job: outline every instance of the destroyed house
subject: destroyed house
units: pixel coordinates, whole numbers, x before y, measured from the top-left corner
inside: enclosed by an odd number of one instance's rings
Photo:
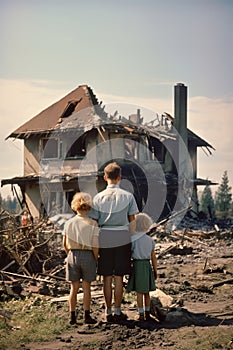
[[[1,180],[1,186],[11,184],[17,194],[14,184],[18,185],[22,194],[22,207],[27,207],[32,217],[37,218],[64,213],[71,213],[70,203],[75,191],[86,191],[93,195],[104,188],[106,184],[103,180],[103,170],[105,165],[112,161],[116,161],[122,166],[122,177],[121,186],[133,193],[136,199],[139,209],[147,212],[156,220],[172,212],[188,206],[192,202],[193,207],[197,207],[197,186],[207,184],[207,180],[197,179],[197,147],[204,147],[210,154],[213,147],[187,128],[187,87],[183,84],[176,84],[174,93],[175,113],[174,118],[165,113],[160,116],[155,113],[152,121],[145,122],[140,110],[128,116],[122,116],[116,112],[112,115],[106,112],[104,106],[100,103],[90,87],[82,85],[43,111],[11,133],[8,137],[22,139],[24,143],[24,167],[23,176]]]

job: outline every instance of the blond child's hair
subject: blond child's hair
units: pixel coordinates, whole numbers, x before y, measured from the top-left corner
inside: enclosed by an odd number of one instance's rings
[[[91,195],[85,192],[77,192],[73,197],[71,204],[71,208],[76,212],[86,212],[90,211],[92,204],[92,200]]]
[[[137,232],[147,232],[150,228],[153,223],[153,221],[150,216],[145,213],[139,213],[135,215],[135,221],[136,225],[135,230]]]

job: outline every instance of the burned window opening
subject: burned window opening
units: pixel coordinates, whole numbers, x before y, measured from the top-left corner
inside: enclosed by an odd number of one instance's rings
[[[86,154],[85,137],[85,135],[83,135],[76,140],[74,142],[69,149],[66,155],[66,159],[73,158],[77,159],[78,158],[83,158]]]
[[[129,161],[129,162],[121,164],[122,172],[122,179],[124,179],[128,180],[131,184],[133,188],[133,193],[138,206],[139,211],[142,211],[147,201],[148,193],[148,185],[145,173],[144,172],[138,165],[133,162]]]
[[[160,163],[164,163],[165,161],[165,147],[161,141],[156,138],[152,137],[150,137],[150,150],[152,153],[154,157],[154,159],[158,160]]]
[[[75,159],[84,158],[86,155],[88,144],[87,146],[88,140],[94,139],[95,139],[97,135],[97,131],[96,129],[92,129],[92,130],[87,132],[83,134],[79,137],[75,137],[75,135],[71,136],[71,140],[73,140],[73,142],[71,145],[66,154],[65,159]],[[88,139],[87,138],[88,135]]]
[[[43,212],[43,216],[46,212],[48,216],[53,216],[62,212],[63,211],[64,201],[64,193],[60,191],[48,190],[47,194],[44,194],[43,199],[44,202],[43,203],[41,207],[41,212]]]
[[[42,139],[42,158],[45,159],[57,159],[59,155],[60,146],[57,138],[46,138]]]
[[[130,138],[126,137],[125,136],[124,141],[125,157],[128,159],[137,159],[139,158],[138,149],[138,138],[134,137],[135,138]]]
[[[147,151],[146,152],[144,151],[148,149],[148,146],[144,137],[138,136],[133,136],[131,137],[127,135],[128,136],[124,136],[124,147],[125,153],[124,155],[126,159],[133,159],[138,161],[143,160],[150,159],[149,155]]]
[[[65,197],[67,205],[71,208],[71,204],[73,197],[77,191],[73,190],[70,190],[65,192]]]

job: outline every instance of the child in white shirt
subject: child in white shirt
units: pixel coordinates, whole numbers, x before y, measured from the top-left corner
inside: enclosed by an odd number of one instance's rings
[[[138,315],[137,319],[141,321],[148,321],[152,320],[150,313],[150,297],[149,292],[156,289],[155,282],[157,278],[157,261],[156,256],[154,250],[155,246],[155,242],[151,237],[146,234],[153,223],[152,219],[148,215],[144,213],[140,213],[135,216],[136,228],[136,233],[132,235],[132,248],[133,268],[129,280],[127,287],[127,292],[136,291],[137,293],[137,297]],[[143,300],[144,298],[144,303],[145,309],[143,306]]]

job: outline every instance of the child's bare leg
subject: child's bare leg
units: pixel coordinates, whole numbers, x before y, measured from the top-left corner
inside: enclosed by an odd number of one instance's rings
[[[75,311],[76,309],[77,298],[77,294],[79,289],[80,282],[78,281],[73,281],[75,282],[71,282],[71,285],[69,297],[69,307],[70,311]]]
[[[150,297],[149,293],[145,293],[144,296],[145,308],[148,307],[146,308],[150,307]]]
[[[137,291],[137,300],[138,312],[138,316],[136,316],[136,319],[140,321],[144,321],[144,315],[143,300],[143,295],[145,294],[141,293],[138,293]]]
[[[79,288],[79,281],[73,281],[75,282],[71,282],[71,285],[69,297],[68,302],[69,300],[70,318],[70,324],[76,324],[76,311],[77,295]]]
[[[84,293],[83,300],[84,315],[84,319],[85,323],[89,324],[93,324],[97,321],[90,316],[91,297],[91,283],[83,280],[82,282],[83,292]]]
[[[144,295],[145,309],[145,317],[146,321],[151,321],[153,320],[151,316],[150,315],[150,297],[149,293],[145,293]]]
[[[138,308],[143,308],[143,293],[137,293],[137,304]]]
[[[91,283],[83,280],[82,282],[83,294],[84,292],[83,301],[83,306],[84,310],[90,310],[91,296]]]

